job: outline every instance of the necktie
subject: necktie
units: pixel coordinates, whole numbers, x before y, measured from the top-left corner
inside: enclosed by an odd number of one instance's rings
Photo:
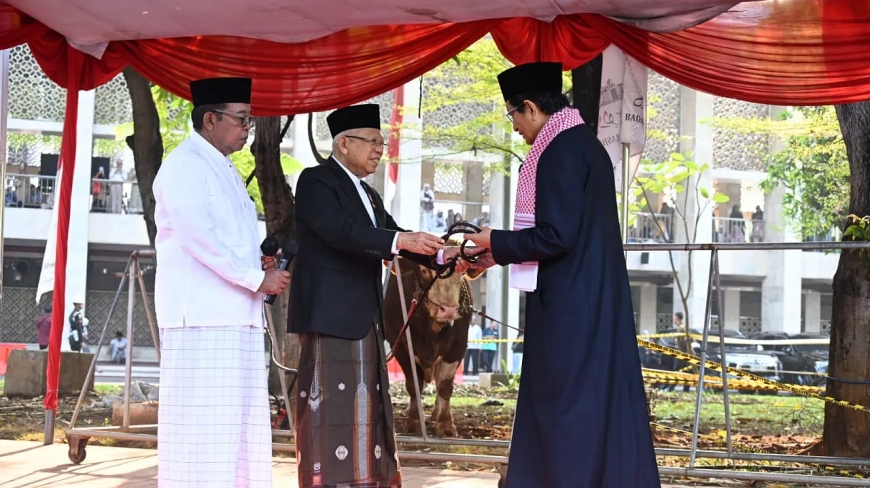
[[[360,185],[364,191],[370,203],[372,211],[372,217],[374,221],[375,226],[377,226],[377,214],[375,205],[374,200],[371,194],[371,189],[364,181],[360,180]]]

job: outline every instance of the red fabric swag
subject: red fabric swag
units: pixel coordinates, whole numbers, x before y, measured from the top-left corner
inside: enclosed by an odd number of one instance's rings
[[[305,43],[287,44],[236,37],[209,37],[132,41],[113,44],[138,72],[174,94],[189,99],[188,82],[193,79],[212,76],[248,76],[253,78],[253,108],[256,115],[271,116],[323,111],[367,100],[399,86],[435,68],[485,35],[496,22],[479,22],[468,24],[450,24],[387,26],[353,29]]]

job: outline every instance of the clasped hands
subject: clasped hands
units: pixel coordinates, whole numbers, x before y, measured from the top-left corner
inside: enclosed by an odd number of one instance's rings
[[[455,262],[455,273],[464,273],[471,269],[488,269],[496,264],[489,249],[490,243],[491,228],[485,226],[480,233],[472,234],[464,234],[463,238],[472,242],[480,249],[474,249],[466,248],[466,254],[478,256],[474,263],[462,259],[459,246],[446,246],[443,239],[425,232],[412,232],[400,233],[397,247],[402,250],[428,255],[435,255],[439,250],[444,249],[442,259],[445,264]]]

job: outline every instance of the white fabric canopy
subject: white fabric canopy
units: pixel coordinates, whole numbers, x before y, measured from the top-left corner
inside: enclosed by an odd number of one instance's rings
[[[5,0],[11,5],[65,36],[74,43],[83,46],[103,43],[107,41],[211,35],[226,35],[248,37],[283,42],[300,42],[322,37],[347,28],[391,24],[410,24],[460,22],[513,17],[531,17],[549,21],[559,15],[583,13],[599,13],[655,31],[677,30],[710,18],[736,3],[732,0],[442,0],[319,0],[315,1],[285,0]]]

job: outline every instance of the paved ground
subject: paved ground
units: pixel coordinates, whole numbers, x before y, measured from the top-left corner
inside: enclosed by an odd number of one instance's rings
[[[72,465],[67,458],[68,448],[64,443],[45,446],[38,442],[29,442],[0,440],[0,488],[37,488],[79,486],[90,488],[107,488],[114,487],[135,488],[156,487],[157,462],[156,450],[106,447],[95,445],[87,446],[87,459],[80,465]],[[498,475],[414,468],[403,468],[404,488],[492,488],[497,485]],[[274,484],[283,488],[296,487],[296,466],[293,460],[275,458],[274,463]]]
[[[157,461],[156,450],[109,447],[90,444],[87,448],[87,458],[81,465],[74,465],[68,461],[68,448],[66,444],[43,446],[41,442],[35,442],[0,440],[0,488],[38,488],[80,486],[90,488],[156,488]],[[444,470],[416,468],[403,468],[404,488],[495,488],[499,478],[497,474],[463,472]],[[273,464],[275,487],[292,488],[297,486],[295,460],[275,457]],[[663,488],[681,488],[674,485],[663,485]]]

